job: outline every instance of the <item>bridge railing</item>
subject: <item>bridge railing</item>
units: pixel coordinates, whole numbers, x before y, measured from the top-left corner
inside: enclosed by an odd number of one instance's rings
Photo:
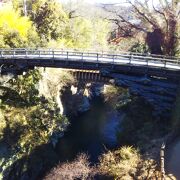
[[[21,52],[28,51],[43,51],[47,53],[48,51],[50,52],[55,51],[68,52],[66,51],[70,52],[74,52],[87,53],[92,54],[90,53],[106,54],[123,55],[128,55],[139,56],[150,57],[148,56],[156,58],[175,59],[179,59],[179,57],[169,56],[153,54],[132,52],[112,51],[95,50],[97,51],[93,50],[89,50],[77,49],[42,49],[44,48],[32,49],[19,48],[11,49],[4,49],[0,48],[0,51],[14,51],[18,52],[17,51]]]
[[[98,63],[97,62],[103,63],[116,64],[122,64],[126,63],[131,64],[139,64],[151,66],[151,65],[155,65],[159,66],[166,67],[167,63],[169,65],[176,65],[180,66],[180,58],[175,57],[171,58],[165,56],[153,55],[140,55],[136,53],[135,54],[124,52],[120,54],[118,53],[111,54],[107,52],[103,52],[77,51],[70,50],[64,51],[66,50],[50,49],[0,49],[0,58],[7,58],[5,59],[12,58],[41,58],[39,59],[52,58],[58,60],[65,59],[70,61],[73,60],[81,61],[88,62],[86,61]]]

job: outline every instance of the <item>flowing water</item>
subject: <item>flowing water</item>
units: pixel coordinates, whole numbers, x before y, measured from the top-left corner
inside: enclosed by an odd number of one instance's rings
[[[167,173],[173,174],[177,179],[178,180],[180,180],[180,138],[179,138],[174,141],[176,142],[173,142],[168,150],[167,154],[166,169]]]
[[[56,150],[58,152],[60,161],[65,161],[74,159],[78,154],[83,152],[87,153],[90,157],[90,162],[95,162],[98,160],[98,156],[104,151],[108,148],[112,149],[112,148],[116,147],[117,143],[116,135],[117,129],[121,120],[121,116],[118,112],[110,110],[105,104],[101,98],[97,97],[92,100],[91,105],[91,109],[88,111],[76,117],[71,120],[71,124],[69,128],[65,134],[64,137],[60,139],[57,145]]]

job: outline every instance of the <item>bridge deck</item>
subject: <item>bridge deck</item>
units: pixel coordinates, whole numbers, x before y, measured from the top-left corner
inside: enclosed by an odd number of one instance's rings
[[[165,70],[171,72],[180,72],[180,58],[170,58],[163,56],[157,56],[153,55],[149,56],[145,55],[123,53],[119,54],[98,53],[90,52],[69,51],[55,50],[30,50],[26,49],[22,50],[16,49],[10,50],[4,49],[0,49],[0,65],[16,65],[20,67],[27,67],[31,66],[32,67],[36,66],[47,67],[67,68],[78,69],[87,69],[100,70],[105,68],[109,68],[117,70],[121,70],[123,66],[126,70],[130,67],[138,68],[138,67],[158,70]]]

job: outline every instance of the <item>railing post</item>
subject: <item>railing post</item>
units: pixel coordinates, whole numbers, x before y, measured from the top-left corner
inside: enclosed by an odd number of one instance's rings
[[[2,68],[4,64],[3,63],[0,67],[0,76],[2,72]]]
[[[1,52],[1,57],[3,57],[3,49]]]
[[[13,49],[13,59],[15,56],[15,49]]]
[[[163,143],[161,147],[160,154],[160,162],[161,176],[161,180],[165,180],[165,175],[164,162],[164,154],[165,148],[165,144]]]
[[[131,64],[132,58],[133,60],[133,55],[131,53],[130,58],[129,64]]]
[[[69,55],[68,50],[67,52],[67,61],[69,57]]]
[[[53,60],[54,58],[54,50],[52,51],[53,55]]]
[[[83,52],[82,54],[82,62],[83,60]]]
[[[27,49],[26,48],[25,53],[26,58],[28,54]]]
[[[98,63],[99,56],[98,52],[97,55],[97,61]]]
[[[165,59],[164,61],[164,67],[166,67],[166,63],[167,63]]]
[[[39,49],[39,58],[41,55],[41,51]]]

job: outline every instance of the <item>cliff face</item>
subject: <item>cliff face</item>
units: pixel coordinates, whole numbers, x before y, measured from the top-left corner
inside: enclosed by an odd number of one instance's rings
[[[96,96],[100,96],[104,87],[105,86],[101,83],[82,83],[80,82],[66,87],[66,88],[61,91],[61,98],[64,110],[64,113],[69,116],[73,116],[83,112],[88,111],[91,107],[91,99]]]
[[[41,79],[39,83],[39,87],[38,88],[40,95],[42,95],[49,99],[55,100],[60,110],[60,114],[63,115],[64,113],[64,108],[62,104],[61,95],[61,91],[71,84],[72,83],[74,83],[74,79],[73,78],[69,73],[60,69],[55,69],[51,68],[43,69],[43,68],[39,71],[41,71]]]
[[[41,73],[42,77],[39,83],[39,87],[38,87],[40,94],[48,98],[55,100],[58,105],[59,110],[61,115],[73,116],[86,111],[90,109],[91,103],[91,98],[95,97],[96,96],[100,96],[103,92],[104,87],[104,83],[100,83],[98,82],[92,83],[76,82],[72,75],[68,72],[60,69],[55,69],[49,68],[45,70],[41,68]]]

